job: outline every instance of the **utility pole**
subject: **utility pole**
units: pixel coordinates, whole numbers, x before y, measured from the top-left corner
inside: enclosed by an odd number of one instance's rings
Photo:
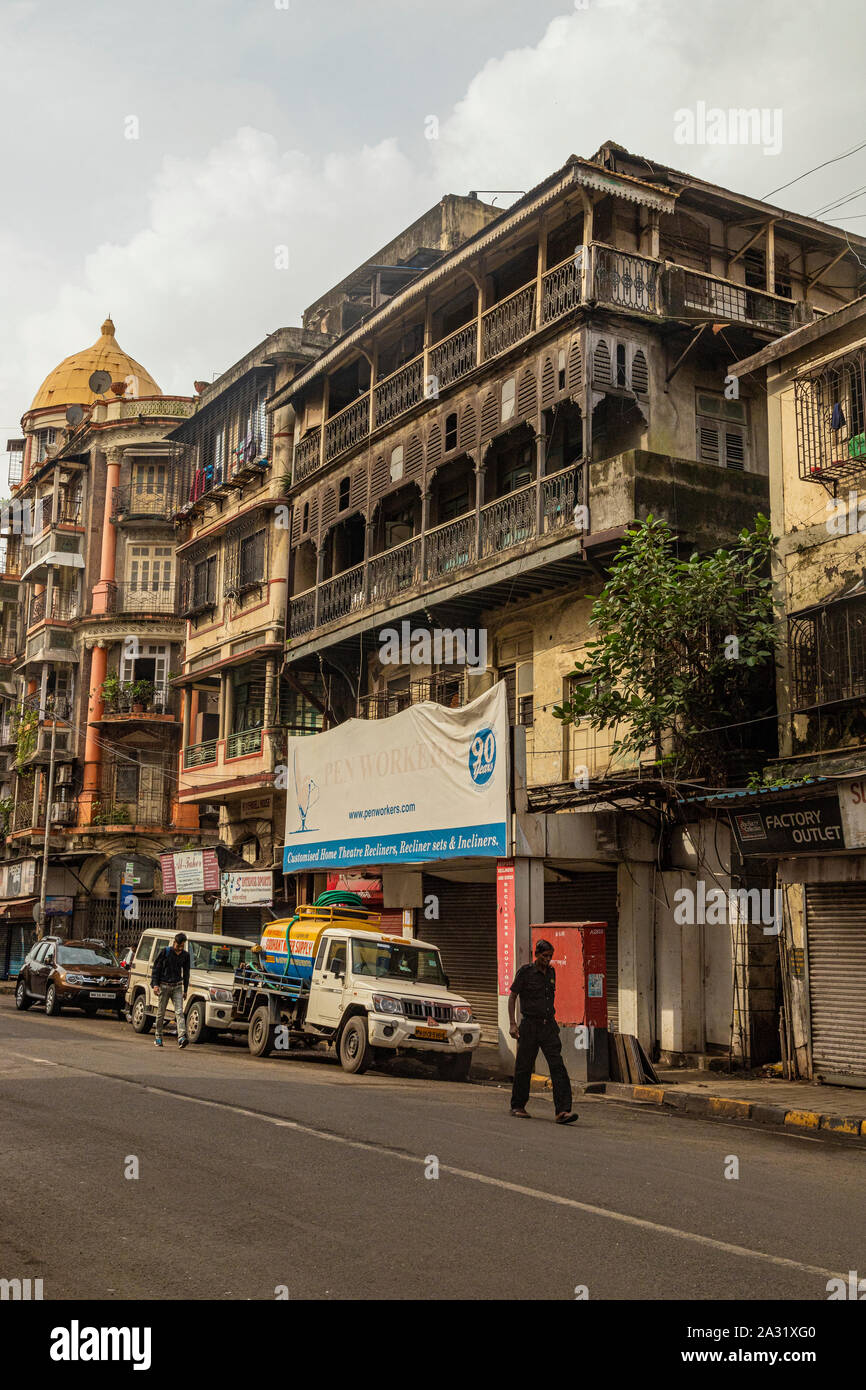
[[[56,706],[52,723],[48,780],[45,808],[44,840],[40,892],[40,909],[39,932],[40,938],[45,935],[46,917],[46,906],[51,808],[54,786],[57,715]],[[41,712],[40,726],[44,729],[45,706]]]

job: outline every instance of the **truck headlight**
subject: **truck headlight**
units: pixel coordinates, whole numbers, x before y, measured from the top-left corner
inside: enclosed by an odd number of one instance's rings
[[[398,998],[388,995],[373,995],[373,1004],[376,1011],[386,1014],[403,1014],[404,1011],[402,1001]]]
[[[209,996],[211,1000],[222,1002],[231,1003],[233,999],[233,995],[231,991],[223,988],[211,987],[209,990]]]
[[[453,1020],[458,1023],[469,1023],[472,1019],[472,1014],[471,1007],[467,1005],[453,1006]]]

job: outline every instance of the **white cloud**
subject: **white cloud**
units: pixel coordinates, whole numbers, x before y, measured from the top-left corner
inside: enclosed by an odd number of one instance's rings
[[[528,188],[574,153],[589,155],[608,137],[649,156],[758,195],[843,148],[857,127],[856,82],[839,83],[838,52],[815,48],[812,17],[779,0],[731,0],[723,6],[680,0],[590,0],[587,10],[568,9],[533,43],[488,59],[450,112],[440,112],[440,139],[424,141],[419,112],[407,112],[395,135],[366,146],[363,109],[344,112],[350,132],[339,153],[315,152],[302,138],[281,140],[252,121],[195,153],[169,154],[146,170],[133,198],[126,183],[119,195],[125,227],[136,205],[142,228],[81,250],[74,245],[75,211],[68,195],[55,207],[35,176],[26,196],[44,198],[57,242],[58,256],[30,248],[24,234],[7,233],[0,246],[0,273],[10,331],[0,346],[0,421],[9,431],[54,363],[95,339],[103,316],[111,311],[121,345],[148,368],[166,391],[191,393],[193,380],[222,371],[275,327],[299,321],[301,309],[446,193],[493,187]],[[700,100],[721,106],[782,106],[785,135],[783,156],[768,160],[759,149],[678,146],[673,139],[675,110]],[[858,184],[856,159],[784,195],[804,210]],[[836,0],[836,18],[854,35],[864,27],[853,0]],[[297,69],[291,79],[318,90],[324,75]],[[274,248],[289,246],[289,270],[274,269]],[[178,121],[183,121],[183,90],[177,91]],[[417,58],[421,78],[424,63],[423,32]],[[90,179],[111,178],[110,163]],[[89,188],[85,178],[79,193],[86,206]],[[209,94],[217,112],[218,84]]]

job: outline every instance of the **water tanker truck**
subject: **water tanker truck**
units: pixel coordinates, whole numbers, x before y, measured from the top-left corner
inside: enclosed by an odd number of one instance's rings
[[[292,918],[274,920],[266,926],[252,963],[241,966],[235,974],[233,1019],[248,1024],[248,1046],[255,1057],[324,1041],[334,1048],[344,1070],[357,1074],[397,1053],[422,1056],[434,1062],[443,1079],[467,1080],[481,1030],[466,1000],[451,991],[437,947],[421,940],[396,936],[382,931],[380,914],[369,911],[355,894],[332,892],[320,895],[314,905],[299,906]]]

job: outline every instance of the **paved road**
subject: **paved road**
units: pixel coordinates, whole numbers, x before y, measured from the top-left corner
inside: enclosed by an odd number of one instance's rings
[[[586,1285],[591,1299],[826,1299],[827,1278],[866,1267],[865,1155],[833,1143],[626,1107],[597,1096],[581,1099],[579,1125],[556,1127],[548,1097],[532,1098],[533,1122],[512,1120],[506,1090],[373,1072],[349,1078],[325,1055],[252,1059],[243,1044],[218,1043],[179,1050],[173,1040],[162,1050],[107,1016],[19,1014],[7,996],[0,999],[0,1277],[43,1277],[45,1298],[272,1298],[280,1285],[294,1298],[574,1298],[576,1286]],[[724,1178],[731,1155],[739,1160],[739,1179]],[[138,1178],[123,1176],[137,1159]]]

